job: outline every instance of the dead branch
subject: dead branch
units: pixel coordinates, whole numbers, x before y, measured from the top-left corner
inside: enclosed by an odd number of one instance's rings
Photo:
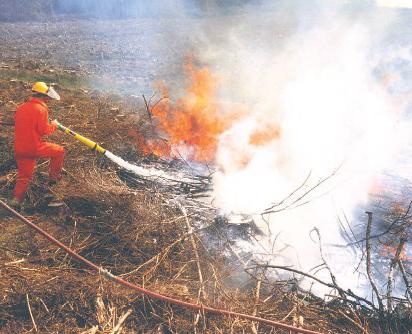
[[[400,258],[398,262],[402,277],[404,281],[406,288],[406,296],[408,300],[410,305],[412,305],[412,287],[407,277],[407,274],[402,260]]]
[[[407,235],[405,231],[404,230],[401,234],[398,246],[396,250],[396,252],[391,262],[388,274],[387,289],[387,308],[389,313],[392,312],[392,297],[393,277],[393,273],[396,266],[398,264],[400,260],[400,256],[403,250],[404,246],[407,241]]]
[[[339,310],[338,309],[338,313],[348,320],[349,321],[355,326],[362,331],[363,334],[368,334],[368,333],[367,329],[366,329],[353,319],[347,315],[343,311]]]
[[[162,101],[165,99],[169,99],[168,98],[167,96],[164,96],[160,98],[159,97],[158,101],[155,102],[151,107],[151,111],[153,111],[156,106]]]
[[[103,326],[102,325],[107,322],[106,315],[106,307],[103,300],[101,293],[100,291],[96,299],[96,304],[97,318],[99,325]]]
[[[261,275],[259,275],[256,286],[255,293],[255,297],[254,306],[252,314],[254,316],[256,316],[258,312],[258,307],[260,296],[261,283],[262,283]],[[257,324],[254,322],[252,322],[251,327],[251,329],[254,334],[258,334],[258,324]]]
[[[411,201],[408,206],[407,210],[404,215],[397,218],[391,223],[389,227],[384,230],[385,231],[370,236],[369,239],[370,240],[379,238],[389,233],[395,228],[401,228],[410,223],[411,222],[407,221],[397,226],[396,227],[397,223],[408,219],[412,217],[408,216],[410,211],[412,207],[412,201]],[[366,237],[351,243],[350,243],[345,246],[351,246],[366,241]]]
[[[321,236],[319,231],[316,227],[311,231],[315,231],[317,235],[319,244],[319,250],[323,264],[328,271],[330,275],[333,285],[338,286],[335,275],[332,272],[325,258],[324,259],[322,244]],[[345,294],[339,290],[337,290],[341,297],[345,298]]]
[[[298,195],[297,198],[293,198],[295,194],[297,194],[300,190],[304,188],[308,181],[311,175],[311,173],[307,176],[303,183],[299,186],[293,191],[285,198],[279,202],[275,203],[264,211],[261,215],[264,215],[272,213],[276,213],[288,209],[292,209],[306,204],[311,201],[309,200],[303,202],[301,201],[318,188],[324,183],[331,179],[338,172],[341,167],[341,165],[335,169],[331,174],[319,180],[316,184],[312,186],[301,194]],[[290,199],[290,203],[286,203],[289,201]]]
[[[325,282],[316,277],[312,275],[296,269],[284,266],[280,266],[265,264],[260,264],[257,266],[262,267],[283,270],[295,273],[309,278],[321,284],[330,288],[338,291],[345,294],[346,298],[339,298],[351,304],[357,305],[357,306],[361,305],[360,302],[366,304],[375,311],[379,311],[373,303],[366,299],[362,297],[358,296],[349,289],[345,290],[342,288],[333,284]],[[352,298],[358,302],[350,301],[348,297]],[[244,270],[250,270],[256,268],[247,268]]]
[[[153,120],[153,111],[158,104],[165,99],[167,99],[166,95],[160,98],[154,103],[152,104],[151,102],[153,98],[155,95],[155,93],[153,93],[148,102],[144,94],[142,94],[143,99],[145,104],[146,110],[147,113],[151,124],[153,125],[152,118]]]
[[[384,309],[383,303],[376,285],[373,278],[371,271],[371,251],[370,238],[372,222],[372,212],[366,212],[368,216],[368,218],[366,234],[365,241],[366,239],[366,267],[368,279],[377,298],[378,303],[380,312],[383,313]]]
[[[204,285],[203,276],[200,263],[200,259],[196,244],[193,233],[193,229],[190,224],[185,207],[178,203],[178,205],[183,214],[184,215],[186,224],[188,231],[187,233],[190,235],[190,238],[196,261],[200,285],[198,299],[201,297],[203,298],[207,298],[206,294],[204,290]]]
[[[301,189],[305,186],[311,175],[311,171],[310,171],[304,181],[294,190],[288,195],[279,202],[274,204],[270,207],[265,210],[265,213],[267,210],[271,210],[281,205],[290,198]]]
[[[185,234],[177,239],[172,243],[167,246],[160,252],[136,268],[126,273],[119,275],[120,277],[129,276],[136,273],[142,268],[155,261],[156,265],[147,272],[144,274],[146,275],[154,270],[159,266],[162,261],[168,254],[173,247],[184,240],[188,237],[188,234]]]
[[[126,313],[121,316],[116,326],[111,330],[110,334],[113,334],[120,333],[121,329],[121,328],[123,324],[126,320],[132,313],[132,311],[130,308]]]
[[[99,326],[97,325],[93,327],[88,330],[85,331],[80,333],[81,334],[96,334],[98,332],[99,328]]]
[[[143,99],[145,104],[146,110],[147,113],[151,124],[152,124],[152,113],[151,113],[149,105],[146,98],[144,94],[142,94]]]
[[[33,327],[36,333],[38,330],[33,314],[32,313],[32,312],[31,308],[28,294],[26,294],[26,300],[29,313],[33,326]]]

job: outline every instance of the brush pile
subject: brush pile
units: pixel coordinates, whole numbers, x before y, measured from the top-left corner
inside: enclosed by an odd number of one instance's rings
[[[337,299],[330,303],[298,290],[294,281],[273,282],[260,271],[246,272],[241,269],[237,257],[222,250],[230,249],[231,243],[229,229],[224,220],[212,209],[171,189],[160,188],[121,170],[108,161],[83,147],[69,137],[57,134],[50,139],[64,145],[66,149],[65,175],[60,183],[51,187],[47,184],[47,162],[40,161],[23,212],[29,219],[86,258],[129,281],[154,291],[188,301],[255,315],[327,333],[405,333],[407,323],[394,319],[380,324],[368,309],[359,305],[355,307]],[[13,218],[2,212],[0,218],[2,232],[0,236],[0,333],[24,333],[36,331],[41,333],[289,333],[239,319],[191,313],[182,308],[156,301],[120,287],[91,272]],[[51,106],[52,118],[57,118],[64,124],[92,139],[123,158],[136,164],[166,167],[167,162],[141,156],[130,131],[141,131],[149,121],[142,105],[136,99],[57,87],[62,96],[62,102]],[[1,125],[0,140],[0,197],[9,198],[17,175],[12,153],[13,127]],[[29,93],[30,83],[5,79],[0,81],[0,95],[1,121],[12,122],[16,105],[24,100]],[[205,244],[205,237],[213,234],[218,242]],[[62,204],[58,206],[48,205],[51,199]],[[243,237],[248,238],[253,231],[248,228]],[[197,178],[198,184],[208,183],[202,178]]]

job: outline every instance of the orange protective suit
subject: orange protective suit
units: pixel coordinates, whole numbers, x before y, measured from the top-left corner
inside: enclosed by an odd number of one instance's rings
[[[57,125],[48,123],[48,107],[41,99],[33,98],[18,107],[15,116],[15,138],[14,147],[18,170],[17,181],[14,193],[15,198],[19,201],[23,201],[28,186],[32,178],[37,159],[42,158],[50,158],[49,174],[51,179],[56,180],[60,178],[63,165],[64,155],[64,149],[59,145],[42,141],[42,137],[52,134],[57,128]]]

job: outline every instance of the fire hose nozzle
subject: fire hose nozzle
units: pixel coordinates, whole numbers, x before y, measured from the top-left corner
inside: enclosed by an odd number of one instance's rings
[[[74,137],[76,139],[81,142],[94,151],[96,151],[104,155],[106,152],[106,150],[95,142],[77,133],[66,127],[60,123],[56,120],[52,121],[56,124],[59,130]]]
[[[58,130],[62,131],[64,132],[67,128],[65,127],[59,122],[55,119],[53,122],[53,123],[57,125]]]

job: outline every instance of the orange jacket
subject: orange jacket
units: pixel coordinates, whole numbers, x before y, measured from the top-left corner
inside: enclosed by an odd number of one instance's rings
[[[31,98],[29,101],[19,106],[15,115],[15,139],[14,143],[15,155],[16,158],[22,157],[35,158],[37,149],[42,141],[42,137],[52,134],[57,129],[57,125],[48,123],[48,107],[41,99]]]

